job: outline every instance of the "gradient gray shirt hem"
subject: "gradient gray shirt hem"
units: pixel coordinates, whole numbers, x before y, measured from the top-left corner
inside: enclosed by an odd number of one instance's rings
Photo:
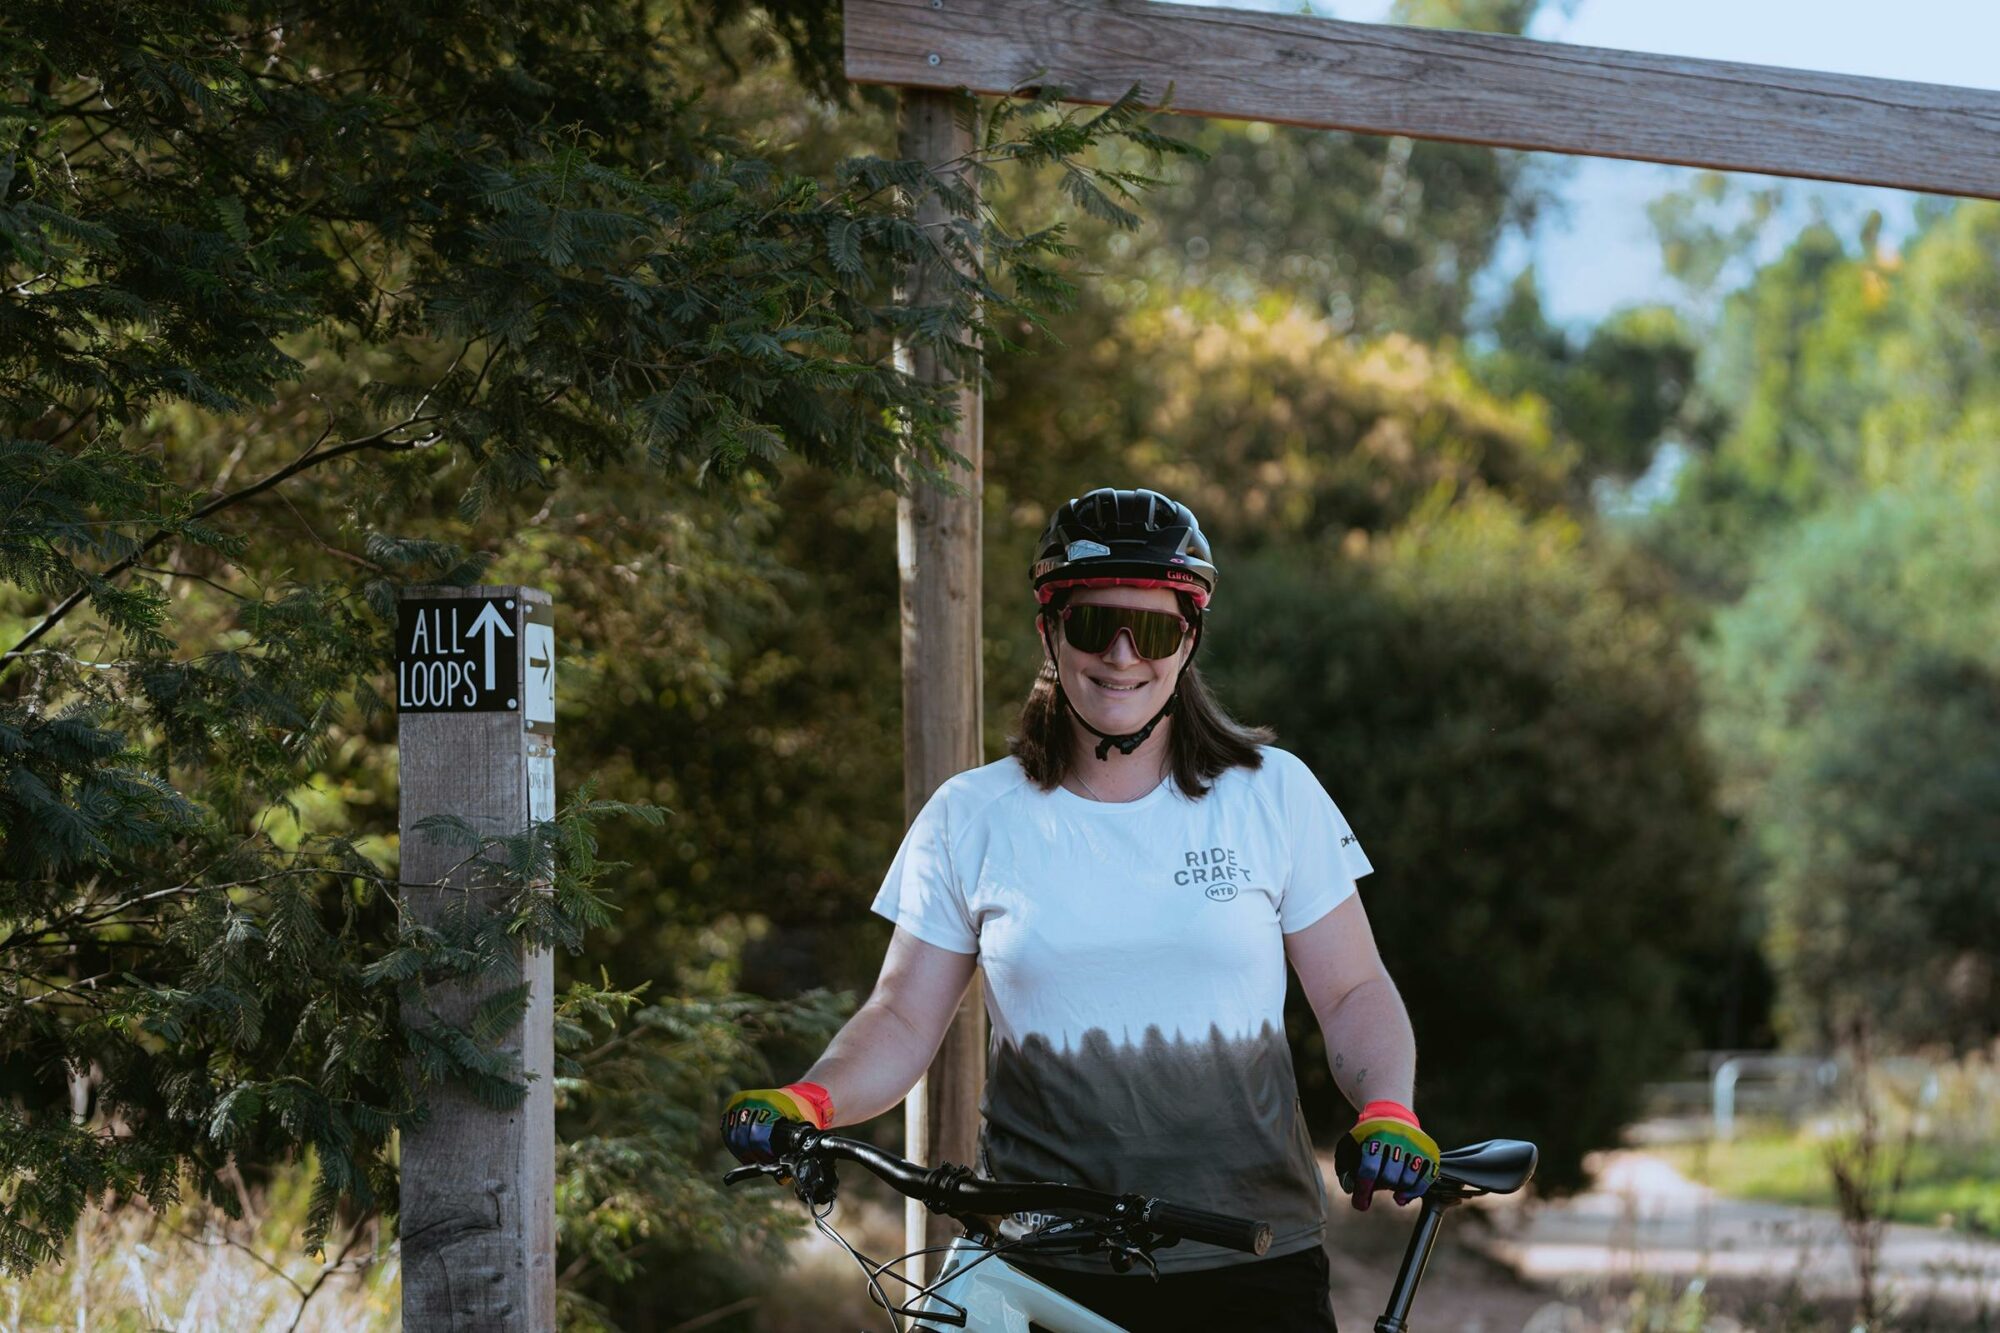
[[[1203,1271],[1280,1258],[1324,1244],[1324,1223],[1316,1223],[1309,1227],[1275,1236],[1265,1255],[1256,1256],[1214,1246],[1184,1241],[1170,1248],[1154,1251],[1153,1258],[1161,1274]],[[1019,1259],[1020,1265],[1047,1268],[1070,1272],[1117,1276],[1102,1255],[1065,1255]],[[1150,1273],[1141,1264],[1122,1276],[1149,1279]]]

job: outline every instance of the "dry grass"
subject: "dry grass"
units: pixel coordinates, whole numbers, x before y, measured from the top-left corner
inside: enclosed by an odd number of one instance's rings
[[[68,1259],[21,1280],[0,1279],[0,1333],[244,1333],[249,1329],[284,1333],[386,1333],[399,1327],[400,1275],[393,1248],[371,1222],[356,1234],[338,1233],[318,1260],[298,1248],[306,1213],[308,1178],[303,1170],[284,1176],[236,1223],[206,1205],[174,1206],[157,1213],[140,1201],[86,1214]]]

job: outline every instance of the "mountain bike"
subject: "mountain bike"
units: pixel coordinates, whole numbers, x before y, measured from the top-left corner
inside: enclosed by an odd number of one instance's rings
[[[826,1133],[802,1122],[779,1120],[771,1135],[777,1161],[734,1168],[723,1177],[728,1186],[765,1175],[792,1187],[820,1230],[861,1266],[872,1301],[886,1312],[893,1333],[941,1333],[946,1328],[992,1333],[1125,1333],[1112,1323],[1004,1261],[1058,1254],[1102,1254],[1119,1274],[1141,1266],[1158,1275],[1152,1252],[1188,1240],[1261,1256],[1272,1241],[1269,1225],[1135,1194],[1116,1195],[1065,1184],[998,1182],[977,1178],[969,1168],[948,1163],[927,1169],[863,1141]],[[1513,1193],[1533,1175],[1538,1153],[1534,1144],[1500,1138],[1442,1153],[1438,1178],[1422,1198],[1421,1210],[1376,1333],[1408,1333],[1408,1314],[1446,1210],[1476,1196]],[[827,1221],[838,1197],[837,1161],[860,1164],[899,1192],[960,1223],[965,1232],[947,1245],[922,1248],[880,1263],[861,1255]],[[943,1254],[936,1277],[923,1284],[895,1270],[897,1266],[933,1253]],[[1050,1218],[1020,1236],[1002,1237],[997,1219],[1021,1213]],[[1359,1153],[1345,1138],[1336,1154],[1336,1172],[1349,1179]],[[910,1289],[899,1303],[891,1300],[883,1285],[885,1277]]]

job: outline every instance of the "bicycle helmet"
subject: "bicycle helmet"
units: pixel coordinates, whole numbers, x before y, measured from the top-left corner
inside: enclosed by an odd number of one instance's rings
[[[1217,574],[1206,539],[1192,511],[1153,489],[1122,490],[1106,487],[1069,500],[1052,515],[1042,535],[1031,573],[1037,600],[1045,605],[1059,589],[1081,586],[1126,586],[1161,587],[1189,594],[1198,608],[1205,608],[1214,591]]]
[[[1207,541],[1192,511],[1155,490],[1104,487],[1068,501],[1053,514],[1043,532],[1030,573],[1037,601],[1045,606],[1062,590],[1080,587],[1136,586],[1166,588],[1193,602],[1194,644],[1180,670],[1184,673],[1200,644],[1202,615],[1213,593],[1217,576]],[[1176,708],[1180,682],[1177,674],[1174,691],[1150,721],[1134,732],[1113,735],[1097,728],[1076,709],[1057,677],[1055,689],[1069,714],[1099,739],[1097,758],[1105,760],[1112,748],[1129,757]],[[1051,662],[1056,658],[1051,618],[1043,616],[1043,631]]]

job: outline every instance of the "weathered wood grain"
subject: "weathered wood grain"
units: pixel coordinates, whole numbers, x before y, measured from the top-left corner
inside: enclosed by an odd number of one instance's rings
[[[847,77],[858,82],[1000,94],[1023,86],[1058,85],[1070,101],[1107,105],[1138,83],[1150,103],[1171,95],[1172,112],[1876,185],[1973,197],[2000,198],[2000,92],[1559,44],[1519,38],[1130,0],[847,0],[844,13]]]
[[[957,381],[958,424],[948,444],[970,464],[955,476],[964,491],[956,495],[937,485],[915,483],[899,501],[906,816],[911,820],[945,779],[982,763],[981,555],[983,456],[983,400],[977,377]],[[932,1066],[906,1103],[906,1156],[921,1163],[974,1161],[986,1052],[986,1023],[980,981],[976,974]],[[938,167],[965,155],[972,146],[972,130],[955,116],[956,97],[918,91],[901,99],[899,153]],[[911,1202],[906,1213],[907,1248],[945,1244],[957,1226]],[[952,371],[929,351],[905,346],[897,354],[912,375],[928,383],[954,383]],[[934,299],[922,269],[914,266],[899,286],[899,299],[920,304]],[[920,206],[917,221],[928,226],[941,225],[947,214],[935,197]]]
[[[552,956],[539,950],[521,959],[522,973],[437,996],[439,1015],[463,1023],[484,999],[525,979],[532,987],[525,1020],[501,1042],[530,1081],[527,1099],[509,1111],[492,1111],[456,1087],[431,1092],[428,1123],[402,1136],[400,1225],[404,1327],[412,1333],[469,1330],[534,1333],[555,1328]],[[401,863],[403,909],[419,921],[433,921],[464,893],[465,871],[449,874],[467,853],[411,832],[417,820],[449,812],[494,835],[518,833],[529,823],[527,756],[554,751],[548,737],[527,735],[520,712],[404,714],[399,717]],[[406,589],[406,598],[511,597],[521,604],[550,602],[547,592],[521,587],[429,588]],[[514,697],[525,699],[526,651],[518,653]],[[522,634],[518,611],[511,626]]]

